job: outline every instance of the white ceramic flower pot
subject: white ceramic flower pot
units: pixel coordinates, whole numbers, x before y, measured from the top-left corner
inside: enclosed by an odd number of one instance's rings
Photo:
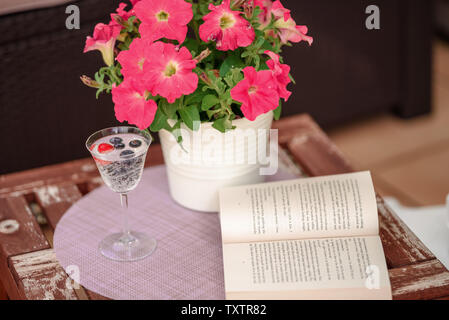
[[[264,176],[260,175],[260,168],[259,155],[266,155],[269,142],[268,138],[273,119],[273,111],[260,116],[254,121],[243,119],[234,120],[233,124],[237,129],[226,133],[222,133],[213,128],[211,123],[202,123],[199,131],[193,132],[184,125],[180,128],[183,139],[182,148],[176,141],[172,133],[165,130],[160,130],[159,135],[166,165],[171,196],[178,203],[184,207],[198,211],[209,212],[219,212],[218,190],[223,187],[259,183],[264,181]]]

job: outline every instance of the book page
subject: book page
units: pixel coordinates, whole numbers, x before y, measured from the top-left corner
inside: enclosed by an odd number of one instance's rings
[[[376,198],[370,172],[360,172],[347,174],[323,177],[307,178],[285,181],[221,189],[220,194],[220,214],[223,242],[228,243],[318,238],[378,235],[378,219]]]
[[[238,243],[224,244],[223,249],[225,282],[226,294],[227,299],[391,299],[391,289],[381,241],[379,236],[364,237],[331,238],[304,240],[295,240],[249,243]]]

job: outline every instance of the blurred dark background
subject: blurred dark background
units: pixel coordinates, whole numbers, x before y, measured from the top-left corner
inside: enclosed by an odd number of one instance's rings
[[[309,25],[309,34],[315,38],[313,46],[301,43],[285,50],[285,60],[291,67],[298,85],[290,87],[295,94],[284,106],[283,116],[307,112],[327,129],[374,114],[392,112],[403,119],[431,113],[431,65],[432,41],[436,32],[443,36],[449,34],[448,0],[380,0],[372,1],[350,0],[282,0],[284,6],[290,9],[297,23]],[[100,65],[102,59],[98,52],[82,53],[86,36],[91,34],[96,23],[109,21],[109,14],[118,8],[119,0],[0,0],[0,97],[1,141],[0,174],[87,157],[84,142],[88,135],[101,128],[116,125],[111,97],[103,94],[99,100],[95,100],[95,91],[81,84],[79,76],[83,74],[92,76]],[[81,30],[66,30],[65,23],[67,16],[65,9],[69,2],[78,5],[81,13]],[[366,30],[366,6],[376,4],[381,10],[381,30]]]

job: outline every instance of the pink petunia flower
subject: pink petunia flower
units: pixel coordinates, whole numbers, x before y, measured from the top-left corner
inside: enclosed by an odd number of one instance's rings
[[[147,41],[140,38],[135,38],[130,45],[129,50],[122,51],[118,54],[117,59],[120,63],[122,67],[121,71],[124,76],[137,79],[142,79],[144,72],[144,65],[146,61],[150,58],[150,50],[151,44]]]
[[[245,117],[251,121],[253,121],[260,115],[268,112],[277,108],[279,104],[279,97],[277,89],[277,85],[273,78],[272,71],[268,70],[265,70],[257,72],[254,67],[247,67],[243,69],[244,75],[244,79],[237,84],[231,91],[231,98],[242,103],[241,110]]]
[[[157,109],[157,105],[154,100],[147,100],[146,98],[147,94],[141,85],[139,85],[137,81],[133,79],[125,79],[120,85],[112,89],[112,98],[115,105],[115,113],[117,120],[121,122],[126,121],[131,124],[136,125],[139,129],[143,130],[149,127],[153,121]]]
[[[291,40],[289,41],[296,42],[304,41],[308,42],[309,46],[312,45],[314,40],[313,37],[307,35],[308,31],[308,27],[304,25],[300,25],[302,26],[296,26],[296,31],[297,29],[298,33],[293,33],[293,36],[291,36]]]
[[[198,76],[192,71],[196,66],[196,62],[187,48],[183,47],[178,50],[174,44],[160,42],[156,42],[150,46],[150,56],[158,58],[149,60],[144,67],[144,81],[145,85],[151,92],[154,96],[158,94],[167,99],[169,103],[173,103],[179,97],[193,93],[196,89],[198,84]]]
[[[258,6],[262,11],[259,16],[259,20],[262,25],[265,25],[270,21],[271,17],[269,14],[270,11],[273,4],[273,1],[271,0],[254,0],[254,7]]]
[[[281,64],[279,60],[279,55],[267,50],[267,51],[263,52],[268,55],[271,59],[266,62],[267,65],[272,72],[274,80],[277,84],[277,91],[280,97],[287,101],[291,94],[291,92],[287,90],[287,86],[291,81],[289,75],[290,71],[290,67],[286,64]]]
[[[311,46],[313,42],[313,37],[307,36],[308,30],[307,26],[297,26],[296,23],[291,16],[291,11],[284,7],[279,0],[273,2],[270,0],[256,0],[256,5],[259,5],[262,9],[262,14],[258,17],[261,23],[260,30],[264,29],[270,22],[273,16],[275,21],[273,26],[276,30],[276,35],[269,31],[270,35],[278,36],[282,43],[292,42],[297,43],[301,41],[306,41]]]
[[[290,19],[291,17],[290,10],[285,8],[281,3],[279,0],[273,2],[271,7],[270,8],[269,12],[274,15],[276,21],[277,20],[283,18],[284,21],[286,21]]]
[[[184,41],[188,30],[187,25],[193,17],[192,5],[182,0],[142,0],[135,4],[134,10],[137,16],[142,22],[139,28],[142,38],[146,39],[151,42],[163,38],[177,40],[181,45]]]
[[[125,10],[125,7],[128,5],[124,3],[120,3],[118,8],[116,9],[116,13],[112,13],[111,16],[112,21],[116,21],[114,20],[114,16],[118,16],[124,20],[125,21],[126,21],[134,14],[131,9],[129,12]]]
[[[204,42],[212,41],[216,41],[216,48],[221,51],[234,50],[239,47],[247,47],[254,41],[255,33],[248,21],[241,16],[242,12],[230,10],[230,0],[224,0],[221,5],[215,6],[211,3],[209,6],[210,13],[203,17],[204,23],[199,28],[200,37]]]
[[[109,66],[113,65],[114,61],[114,48],[117,37],[120,35],[121,27],[117,24],[111,23],[108,25],[101,23],[96,25],[94,30],[93,37],[88,36],[85,43],[84,53],[94,50],[99,50],[102,54],[104,62]]]

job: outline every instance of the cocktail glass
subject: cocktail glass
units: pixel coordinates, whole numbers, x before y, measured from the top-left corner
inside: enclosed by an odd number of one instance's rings
[[[151,135],[147,131],[142,131],[134,127],[121,126],[101,130],[91,135],[86,142],[86,146],[94,159],[104,182],[113,191],[120,195],[123,219],[123,231],[119,233],[110,234],[100,242],[99,247],[100,252],[107,258],[118,261],[134,261],[142,259],[152,254],[156,247],[156,240],[143,233],[129,230],[128,221],[128,193],[136,188],[141,179],[144,167],[145,160],[148,149],[152,141]]]

